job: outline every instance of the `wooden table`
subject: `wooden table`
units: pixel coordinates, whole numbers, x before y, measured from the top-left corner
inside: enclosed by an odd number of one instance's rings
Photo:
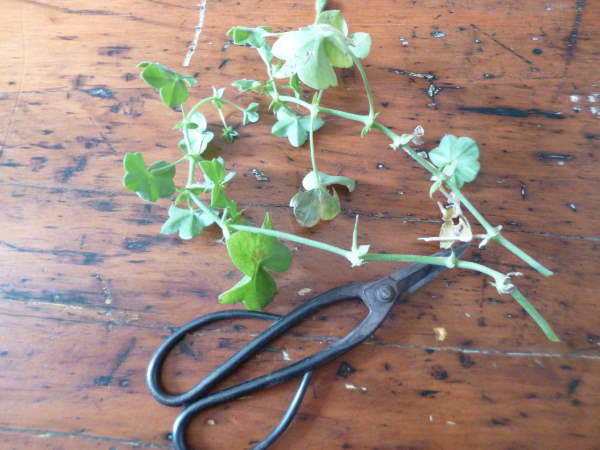
[[[517,283],[560,335],[562,343],[552,345],[511,297],[500,297],[484,276],[452,270],[397,307],[373,339],[343,358],[355,371],[339,371],[341,360],[317,370],[299,416],[275,448],[430,449],[600,449],[600,232],[600,161],[599,3],[588,1],[351,0],[330,2],[343,10],[352,30],[371,32],[375,44],[366,64],[383,122],[408,133],[418,124],[425,126],[428,149],[445,133],[474,137],[481,147],[482,175],[465,191],[493,223],[503,225],[507,236],[557,273],[546,280],[496,245],[469,256],[504,271],[524,271]],[[0,192],[4,203],[0,216],[0,432],[2,449],[170,448],[169,431],[177,410],[159,405],[149,396],[143,376],[153,349],[176,327],[199,315],[225,308],[214,299],[238,277],[214,231],[189,242],[158,234],[169,202],[145,203],[121,186],[123,153],[142,150],[147,160],[176,159],[178,135],[171,127],[178,120],[137,77],[136,62],[154,59],[174,68],[180,68],[198,24],[199,39],[187,73],[198,73],[197,99],[209,94],[212,85],[225,87],[238,78],[263,79],[263,67],[253,50],[228,45],[227,30],[234,25],[300,26],[313,20],[312,1],[204,0],[200,3],[180,0],[4,0],[0,42],[4,66],[0,74]],[[437,206],[427,199],[428,176],[401,152],[391,152],[383,135],[373,132],[361,140],[358,125],[330,117],[317,140],[321,169],[358,179],[356,192],[342,195],[343,216],[307,231],[297,227],[286,205],[310,166],[306,148],[294,148],[269,133],[274,119],[266,113],[258,124],[243,128],[233,146],[219,142],[229,168],[239,173],[230,194],[243,203],[255,224],[268,210],[277,228],[348,247],[355,213],[362,215],[360,240],[378,251],[433,254],[436,245],[417,242],[416,237],[435,235],[440,227]],[[243,449],[267,434],[285,409],[297,383],[293,381],[236,402],[208,410],[194,421],[190,438],[195,447]],[[393,266],[379,262],[355,270],[335,256],[294,245],[294,268],[278,278],[281,290],[268,312],[285,313],[314,295],[351,280],[382,276]],[[353,302],[324,311],[246,365],[229,383],[276,368],[321,348],[354,327],[365,312]],[[180,347],[167,366],[167,385],[174,390],[189,387],[264,326],[254,321],[217,324]],[[338,90],[326,93],[324,104],[360,112],[367,109],[358,72],[342,71]],[[427,80],[406,76],[403,71],[436,74],[436,86],[444,88],[433,100],[426,95]],[[447,330],[445,341],[436,340],[435,327]],[[251,169],[263,171],[270,181],[258,181]],[[252,99],[228,89],[244,105]],[[236,124],[241,118],[230,110],[227,115]]]

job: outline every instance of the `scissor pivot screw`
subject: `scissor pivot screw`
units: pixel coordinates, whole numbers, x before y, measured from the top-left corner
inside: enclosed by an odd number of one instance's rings
[[[395,291],[392,286],[387,285],[389,286],[383,286],[379,288],[377,292],[379,300],[387,302],[392,301],[395,296]]]

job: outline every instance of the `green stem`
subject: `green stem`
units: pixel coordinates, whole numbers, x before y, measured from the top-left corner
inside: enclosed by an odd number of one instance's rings
[[[533,268],[546,277],[553,275],[553,272],[544,266],[532,257],[518,247],[502,235],[498,233],[493,239],[499,243]],[[483,226],[487,233],[492,234],[497,233],[497,231],[469,201],[456,186],[446,183],[455,195],[479,222]]]
[[[350,120],[356,121],[364,124],[368,123],[369,116],[365,115],[361,115],[350,113],[344,111],[318,106],[318,112],[331,115],[336,116]],[[310,111],[314,107],[309,103],[295,97],[282,95],[278,98],[284,102],[289,102],[297,104],[305,108]]]
[[[190,185],[194,183],[195,172],[196,166],[196,160],[194,158],[190,158],[190,159],[188,167],[188,174],[187,181],[186,185]]]
[[[272,96],[273,102],[278,102],[280,97],[279,92],[277,88],[277,85],[273,77],[271,63],[264,49],[262,48],[257,49],[259,54],[265,65],[267,70],[267,74],[270,82],[273,87],[274,91]]]
[[[232,229],[270,236],[280,239],[282,239],[294,242],[326,251],[339,255],[347,259],[351,256],[351,252],[347,250],[322,242],[288,233],[282,232],[281,231],[236,224],[229,225]]]
[[[224,128],[227,128],[228,126],[227,122],[226,121],[225,117],[221,108],[216,108],[218,112],[219,116]]]
[[[361,76],[367,97],[369,105],[369,123],[373,123],[375,115],[374,99],[372,93],[369,82],[363,67],[359,59],[352,55],[352,58],[354,63],[358,69]]]
[[[165,166],[161,167],[158,169],[153,169],[151,173],[158,174],[168,171],[171,168],[178,165],[188,159],[187,155],[174,162],[172,162]]]
[[[517,256],[536,270],[543,275],[547,277],[552,276],[553,272],[549,269],[544,266],[532,257],[518,247],[501,234],[498,234],[494,239],[507,249]]]
[[[246,110],[234,102],[230,100],[223,98],[221,98],[221,101],[226,104],[231,106],[237,109],[241,112],[244,113],[245,111]]]
[[[212,96],[203,99],[196,104],[188,113],[188,117],[190,117],[202,107],[206,104],[212,101],[215,98]],[[182,106],[182,111],[183,109],[183,104]]]
[[[320,175],[317,169],[315,150],[314,141],[314,119],[318,112],[318,108],[321,97],[323,91],[321,89],[316,98],[316,104],[311,107],[311,110],[309,124],[309,142],[310,154],[312,169],[315,175],[315,179],[317,186],[321,186],[321,182]]]
[[[519,290],[515,288],[511,293],[512,297],[519,303],[542,330],[546,336],[550,341],[556,342],[560,342],[560,338],[556,334],[552,328],[536,309],[523,295]]]
[[[217,225],[222,229],[223,235],[226,241],[230,236],[230,231],[227,224],[210,208],[200,199],[197,195],[190,191],[187,192],[197,206],[205,213],[211,216]]]

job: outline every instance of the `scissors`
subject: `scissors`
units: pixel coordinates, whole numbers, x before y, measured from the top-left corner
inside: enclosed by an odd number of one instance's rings
[[[249,394],[258,390],[273,386],[296,377],[302,377],[295,395],[282,419],[269,435],[252,448],[255,450],[266,450],[287,428],[299,408],[312,376],[312,370],[333,360],[360,344],[375,332],[383,322],[395,303],[401,301],[444,271],[447,267],[425,264],[414,263],[379,280],[367,282],[352,282],[336,288],[316,297],[283,316],[261,312],[242,310],[231,310],[212,313],[198,318],[179,328],[159,346],[150,361],[145,378],[152,395],[158,402],[168,406],[185,406],[173,424],[172,438],[176,450],[189,450],[185,437],[186,427],[195,415],[208,408]],[[219,391],[207,393],[215,386],[233,372],[245,361],[257,353],[270,342],[320,309],[332,304],[357,297],[368,307],[369,313],[354,330],[327,348],[280,369]],[[236,318],[251,318],[275,321],[272,325],[258,335],[192,388],[182,393],[173,394],[166,392],[161,383],[161,373],[164,361],[171,350],[189,334],[214,321]],[[470,245],[465,244],[455,249],[455,257],[460,257]],[[443,250],[433,256],[448,256],[452,250]]]

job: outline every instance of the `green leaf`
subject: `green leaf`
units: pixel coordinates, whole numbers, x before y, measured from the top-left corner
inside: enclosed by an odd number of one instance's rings
[[[206,130],[207,126],[207,121],[202,113],[196,112],[189,118],[187,123],[182,126],[187,126],[187,135],[190,142],[191,149],[187,151],[187,147],[185,144],[185,138],[183,141],[183,150],[188,153],[194,155],[202,155],[206,150],[208,145],[214,137],[214,133]]]
[[[215,185],[223,185],[226,177],[225,174],[224,160],[220,157],[209,160],[204,160],[199,163],[202,170],[206,178],[211,181]],[[236,174],[232,172],[228,175],[234,175],[230,177],[228,179],[229,182]]]
[[[228,304],[242,302],[250,310],[260,310],[267,306],[272,300],[277,291],[277,286],[275,281],[271,275],[263,269],[259,269],[256,274],[252,277],[245,275],[237,284],[227,291],[219,295],[218,299],[221,304]]]
[[[311,227],[317,224],[321,220],[330,220],[337,216],[341,211],[340,200],[334,189],[333,196],[325,187],[319,187],[311,190],[298,192],[290,201],[290,205],[293,209],[294,215],[299,224],[305,227]]]
[[[173,71],[160,63],[148,62],[138,63],[138,67],[143,68],[141,76],[144,81],[152,87],[159,89],[161,98],[166,105],[170,107],[175,107],[180,105],[186,101],[189,96],[188,87],[194,85],[197,81],[194,77]]]
[[[286,107],[280,107],[276,112],[277,121],[272,128],[272,133],[279,137],[287,137],[291,145],[298,148],[306,142],[310,129],[310,116],[301,116],[290,109]],[[323,120],[317,117],[313,121],[313,131],[317,130],[324,124]]]
[[[333,176],[319,171],[319,180],[321,186],[325,187],[336,184],[345,186],[350,192],[354,191],[356,184],[355,180],[348,177],[342,176]],[[310,171],[304,178],[302,181],[302,185],[304,189],[308,191],[317,188],[319,185],[317,182],[317,178],[314,171]]]
[[[255,80],[243,79],[233,81],[232,85],[237,88],[241,92],[254,91],[258,91],[263,85],[263,83]]]
[[[243,115],[243,124],[244,126],[250,123],[254,123],[258,121],[260,117],[258,112],[259,104],[255,102],[251,102],[245,109]]]
[[[326,7],[328,2],[328,0],[316,0],[315,3],[315,7],[317,17]]]
[[[178,233],[180,238],[185,240],[190,239],[202,233],[205,227],[213,224],[214,220],[212,216],[197,209],[185,209],[179,208],[172,204],[169,210],[169,218],[163,225],[160,232],[163,234],[171,234]]]
[[[227,126],[223,128],[221,136],[225,141],[229,143],[233,143],[234,139],[238,136],[237,130],[236,132],[231,126]]]
[[[274,237],[241,231],[237,231],[227,241],[228,252],[232,261],[245,275],[236,285],[219,296],[219,302],[224,303],[230,303],[243,302],[248,309],[262,309],[270,302],[277,291],[277,286],[273,278],[266,269],[278,272],[284,272],[291,266],[292,256],[288,248]],[[266,229],[273,229],[268,214],[263,223],[262,227]]]
[[[440,142],[439,146],[429,152],[429,157],[434,164],[443,171],[450,183],[454,184],[457,188],[461,188],[463,184],[474,180],[479,172],[480,166],[478,159],[479,157],[479,149],[475,141],[468,137],[458,137],[451,135],[445,135]]]
[[[242,27],[236,26],[238,27],[232,27],[226,34],[231,37],[236,45],[247,45],[251,47],[258,48],[264,47],[266,43],[264,38],[264,34],[271,31],[272,27],[263,26],[254,28]]]
[[[352,56],[348,47],[345,34],[337,28],[328,22],[332,22],[344,29],[342,24],[334,16],[326,15],[328,23],[319,23],[294,31],[283,33],[273,45],[272,51],[274,55],[286,63],[275,73],[275,78],[287,78],[296,72],[303,83],[315,89],[324,89],[337,85],[337,79],[333,67],[350,67],[352,63]],[[332,11],[324,11],[321,15],[329,13]]]
[[[189,97],[188,87],[184,81],[180,79],[173,82],[168,83],[161,87],[160,92],[161,98],[166,105],[170,107],[175,107],[180,105],[184,103]]]
[[[265,267],[276,272],[284,272],[291,266],[292,256],[289,250],[284,244],[278,241],[275,237],[252,233],[250,232],[238,231],[231,236],[227,241],[228,252],[231,259],[238,269],[248,276],[252,276],[261,267]],[[261,228],[272,229],[271,223],[268,215],[267,215]]]
[[[123,163],[126,172],[123,178],[123,183],[126,188],[136,192],[143,200],[154,202],[159,198],[163,198],[171,196],[175,191],[175,186],[173,181],[176,171],[175,166],[171,166],[165,161],[158,161],[148,168],[141,153],[126,153]]]
[[[159,89],[167,84],[172,83],[172,72],[161,64],[157,63],[141,63],[137,65],[144,68],[140,75],[143,80],[149,85],[154,88]]]
[[[321,24],[326,24],[330,25],[335,28],[339,31],[346,37],[348,33],[348,27],[346,22],[340,10],[330,10],[321,12],[318,16],[316,23]]]
[[[354,56],[360,59],[367,57],[370,52],[372,42],[371,37],[368,33],[361,32],[357,32],[349,36],[351,43],[349,46],[349,50],[353,53]]]

